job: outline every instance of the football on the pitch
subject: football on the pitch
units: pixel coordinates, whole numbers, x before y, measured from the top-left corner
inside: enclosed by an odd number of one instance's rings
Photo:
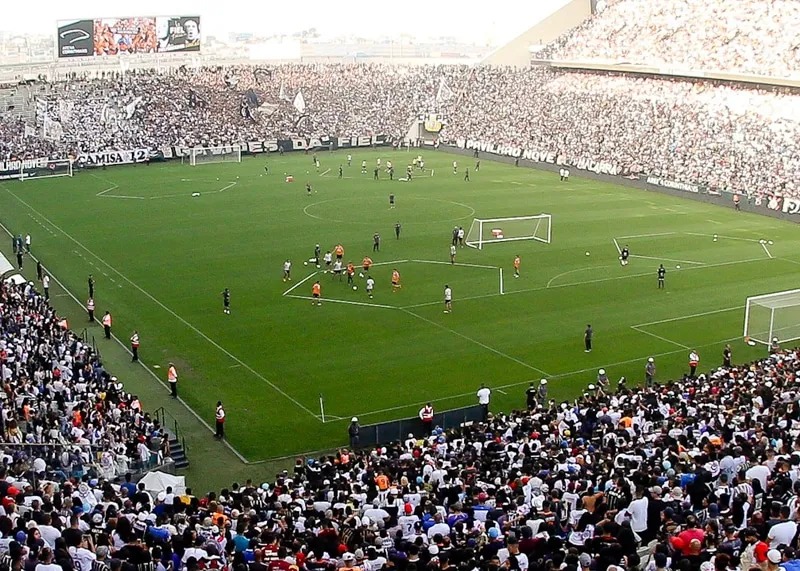
[[[354,291],[358,289],[359,288],[355,285],[353,285],[352,288]]]
[[[676,265],[676,269],[680,269],[682,267],[680,265]]]
[[[305,261],[302,263],[307,266],[309,264],[307,263],[309,262]]]
[[[590,256],[590,252],[588,251],[586,251],[585,254],[586,256]]]
[[[774,242],[771,240],[769,240],[768,243],[769,245],[773,245]]]
[[[363,278],[364,276],[364,274],[360,272],[359,274],[359,278]]]
[[[315,267],[320,268],[320,265],[318,264],[315,265],[317,266]]]

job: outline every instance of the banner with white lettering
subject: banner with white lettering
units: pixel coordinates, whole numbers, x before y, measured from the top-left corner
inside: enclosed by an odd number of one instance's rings
[[[364,148],[376,146],[387,146],[391,144],[390,138],[384,135],[356,135],[339,137],[334,136],[300,137],[288,139],[273,139],[246,141],[240,144],[243,154],[257,154],[275,152],[287,152],[313,150],[332,150],[352,148]],[[191,147],[167,147],[160,149],[165,159],[191,156]],[[208,151],[221,154],[231,151],[231,147],[221,146]]]
[[[622,167],[613,162],[607,161],[597,161],[587,157],[573,156],[566,154],[558,154],[552,151],[546,151],[534,149],[527,149],[520,147],[508,145],[498,145],[481,141],[460,139],[455,143],[459,148],[531,161],[558,165],[596,173],[617,176],[625,173]]]
[[[83,167],[98,167],[110,165],[114,165],[138,163],[147,161],[150,157],[152,153],[147,149],[142,148],[138,149],[116,150],[79,154],[78,158],[78,164]]]
[[[669,180],[661,177],[650,176],[646,178],[648,184],[671,189],[694,193],[700,192],[700,188],[698,185]]]

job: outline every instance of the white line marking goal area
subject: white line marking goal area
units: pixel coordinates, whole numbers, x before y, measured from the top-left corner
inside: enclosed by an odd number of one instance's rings
[[[673,345],[689,350],[691,347],[687,345],[666,337],[647,330],[648,327],[667,323],[671,323],[723,313],[742,310],[745,307],[740,305],[738,306],[730,307],[685,315],[631,325],[630,328],[638,332],[660,340]]]

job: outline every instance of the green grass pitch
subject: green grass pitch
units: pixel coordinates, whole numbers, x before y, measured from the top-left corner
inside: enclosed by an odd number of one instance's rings
[[[481,382],[493,388],[493,410],[523,406],[527,383],[548,376],[555,399],[574,395],[595,379],[602,366],[615,381],[622,375],[641,383],[647,357],[655,356],[660,380],[685,373],[689,348],[698,349],[702,370],[720,364],[723,345],[730,340],[737,362],[752,358],[766,351],[741,342],[745,296],[796,288],[800,260],[798,230],[793,224],[673,197],[573,177],[563,184],[555,174],[484,161],[477,173],[472,159],[457,157],[460,173],[452,175],[452,155],[425,150],[426,167],[436,172],[407,183],[371,178],[376,159],[391,160],[400,174],[412,155],[387,149],[355,152],[349,168],[344,153],[320,153],[321,170],[314,169],[310,154],[246,158],[240,163],[193,166],[170,163],[83,172],[72,178],[5,182],[0,189],[0,221],[14,233],[32,233],[34,250],[48,269],[84,303],[88,273],[95,274],[97,312],[112,311],[115,332],[125,343],[134,328],[142,335],[142,360],[161,378],[172,360],[180,372],[180,394],[198,414],[212,424],[216,400],[226,402],[228,440],[246,459],[255,460],[338,446],[346,442],[346,424],[355,415],[365,424],[413,415],[426,400],[443,409],[473,404]],[[449,264],[450,235],[454,224],[468,229],[474,217],[490,218],[544,213],[553,215],[552,244],[526,241],[459,249],[456,267]],[[358,264],[367,253],[374,259],[375,296],[369,299],[359,278],[357,292],[304,264],[318,242],[324,251],[342,243],[346,260]],[[582,335],[587,322],[595,327],[594,352],[584,354]],[[321,279],[323,304],[315,307],[308,299],[314,279]],[[453,314],[443,313],[444,283],[453,287]],[[631,264],[620,266],[615,241],[631,248]],[[226,286],[232,291],[232,315],[223,315],[221,292]],[[656,289],[656,269],[662,260],[667,270],[666,290]],[[394,294],[389,283],[393,267],[402,274],[402,289]],[[512,279],[512,260],[517,253],[522,257],[521,278]],[[281,281],[285,259],[293,260],[292,282]],[[381,233],[381,252],[372,253],[372,235]],[[319,394],[324,395],[326,423],[319,418]],[[499,267],[504,269],[505,295],[499,295]],[[360,160],[368,160],[368,174],[360,175]],[[394,236],[394,223],[403,224],[399,241]],[[389,209],[388,194],[396,194],[396,208]],[[463,181],[463,167],[470,167],[471,182]]]

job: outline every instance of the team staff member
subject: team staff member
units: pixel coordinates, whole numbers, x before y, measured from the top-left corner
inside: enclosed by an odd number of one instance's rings
[[[178,376],[177,371],[173,363],[170,361],[168,371],[168,380],[171,392],[171,396],[174,398],[178,398],[177,389]]]
[[[112,316],[109,311],[106,311],[102,319],[102,324],[104,328],[105,338],[107,339],[111,339]]]
[[[425,436],[429,436],[432,432],[433,421],[434,415],[434,410],[430,402],[425,405],[425,406],[420,409],[419,413],[419,417],[422,422],[424,432]]]
[[[92,274],[89,274],[87,280],[89,297],[92,298],[94,297],[94,291],[95,281]]]
[[[592,348],[592,344],[593,330],[591,325],[587,323],[587,327],[584,334],[585,352],[591,352]]]
[[[519,269],[520,271],[521,260],[519,255],[516,255],[513,262],[514,272],[514,277],[519,279],[520,275]]]
[[[90,323],[94,322],[94,318],[95,304],[94,299],[90,297],[87,301],[86,307],[88,315],[88,319]]]
[[[138,357],[138,353],[140,342],[140,338],[138,332],[135,329],[130,339],[132,357],[131,361],[136,363],[139,359]]]
[[[216,406],[215,421],[215,426],[216,430],[215,434],[215,438],[220,439],[224,439],[224,424],[226,415],[221,401],[218,401]]]

